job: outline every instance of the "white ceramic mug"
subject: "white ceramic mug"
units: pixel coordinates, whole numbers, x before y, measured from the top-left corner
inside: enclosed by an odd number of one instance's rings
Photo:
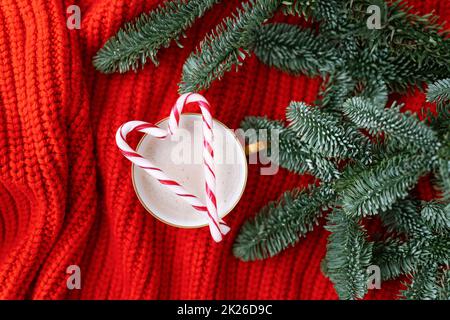
[[[173,135],[161,140],[148,135],[143,136],[138,145],[136,151],[148,159],[205,203],[205,193],[202,154],[203,150],[203,138],[201,129],[202,121],[201,114],[189,113],[182,113],[180,120],[179,129]],[[219,217],[223,218],[236,206],[244,191],[247,179],[247,162],[244,149],[236,135],[220,121],[213,119],[215,165],[217,206]],[[196,228],[207,226],[207,219],[196,211],[184,200],[173,193],[155,179],[147,174],[144,170],[132,164],[132,178],[135,191],[144,208],[157,219],[169,225],[181,228]],[[160,127],[166,130],[168,123],[168,117],[156,123]]]

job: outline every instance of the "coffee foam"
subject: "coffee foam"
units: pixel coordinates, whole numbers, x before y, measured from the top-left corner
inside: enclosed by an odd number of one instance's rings
[[[202,158],[203,150],[202,124],[201,115],[197,114],[182,114],[178,131],[173,136],[162,140],[149,136],[144,136],[138,146],[137,151],[161,169],[169,176],[181,184],[191,193],[197,196],[205,204],[205,186],[203,162]],[[245,187],[247,176],[247,164],[244,150],[232,131],[220,122],[214,119],[214,142],[216,185],[216,194],[219,216],[222,217],[232,210],[239,200]],[[207,219],[202,216],[185,201],[173,193],[139,167],[133,165],[132,174],[135,190],[141,202],[150,213],[164,222],[175,226],[192,228],[207,225]],[[157,124],[162,128],[167,130],[168,118]]]

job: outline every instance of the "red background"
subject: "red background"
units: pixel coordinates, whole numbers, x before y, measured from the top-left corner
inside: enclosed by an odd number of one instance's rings
[[[242,223],[270,200],[274,200],[285,190],[305,184],[309,179],[282,170],[275,176],[260,176],[257,166],[250,166],[248,184],[242,199],[235,210],[225,218],[233,229],[221,244],[212,243],[207,229],[181,230],[163,224],[145,212],[134,193],[130,177],[130,165],[117,150],[113,139],[116,128],[126,120],[137,119],[153,122],[166,117],[175,100],[183,62],[207,32],[234,9],[240,1],[227,0],[210,11],[189,30],[182,50],[174,45],[159,54],[160,64],[158,68],[149,63],[138,73],[103,75],[92,68],[92,58],[105,41],[125,22],[155,7],[160,1],[100,0],[80,1],[82,20],[81,30],[67,30],[65,10],[73,1],[41,0],[1,0],[0,6],[0,298],[160,299],[336,299],[332,285],[321,273],[319,264],[325,253],[327,232],[320,226],[296,245],[274,258],[259,262],[243,263],[234,258],[231,251],[233,242]],[[238,73],[229,73],[204,93],[214,108],[214,116],[231,128],[236,128],[245,115],[265,115],[283,120],[285,108],[291,100],[314,101],[320,81],[303,77],[292,77],[262,65],[255,57],[250,57]],[[410,1],[422,14],[434,10],[445,19],[450,13],[450,2],[441,0]],[[72,264],[81,265],[82,289],[70,291],[66,288],[66,267]],[[369,292],[368,298],[394,298],[399,287],[398,282],[382,283],[382,289]],[[410,109],[417,110],[424,104],[424,95],[416,92],[403,99]],[[425,196],[429,193],[425,184],[419,191]]]

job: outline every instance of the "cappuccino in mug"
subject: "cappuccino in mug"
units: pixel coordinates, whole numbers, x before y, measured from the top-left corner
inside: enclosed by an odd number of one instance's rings
[[[146,134],[138,144],[136,151],[148,159],[172,178],[205,203],[205,183],[203,161],[203,147],[202,116],[198,114],[182,114],[180,120],[179,127],[173,136],[169,136],[161,140]],[[214,144],[213,142],[216,182],[216,197],[219,217],[223,217],[233,209],[241,197],[245,187],[247,176],[247,162],[243,147],[232,131],[219,121],[213,119]],[[185,228],[197,228],[207,225],[207,219],[194,209],[185,201],[137,166],[133,165],[132,170],[133,185],[140,201],[147,211],[160,220],[170,225]],[[157,124],[163,129],[167,129],[169,119],[165,119]]]

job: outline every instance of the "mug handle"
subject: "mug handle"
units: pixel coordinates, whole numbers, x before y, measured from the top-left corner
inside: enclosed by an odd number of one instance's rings
[[[267,143],[263,141],[256,141],[256,142],[249,144],[248,143],[245,147],[245,153],[247,156],[253,154],[258,153],[258,152],[267,148]]]

